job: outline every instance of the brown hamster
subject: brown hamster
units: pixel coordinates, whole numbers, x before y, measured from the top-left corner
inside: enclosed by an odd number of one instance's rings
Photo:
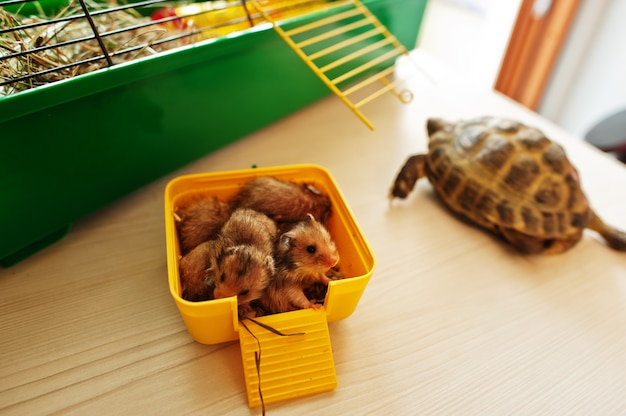
[[[204,195],[197,195],[190,202],[177,208],[176,211],[177,221],[176,225],[178,230],[180,249],[182,255],[186,254],[199,244],[208,240],[215,239],[222,226],[228,219],[231,211],[231,207],[229,203],[212,196]]]
[[[200,244],[180,259],[179,270],[181,286],[181,298],[191,301],[201,301],[213,299],[214,283],[214,277],[211,268],[211,260],[215,254],[215,241],[211,240]]]
[[[325,224],[331,212],[331,202],[328,196],[311,184],[298,184],[293,182],[285,181],[269,176],[259,176],[246,183],[235,196],[232,201],[234,207],[250,208],[263,213],[279,223],[291,223],[302,220],[310,213],[319,221]]]
[[[327,285],[331,280],[326,274],[339,263],[339,255],[336,246],[327,229],[319,222],[314,219],[312,215],[308,215],[305,220],[299,222],[292,228],[278,237],[275,249],[275,272],[274,277],[270,282],[263,297],[260,301],[262,308],[268,313],[278,313],[307,308],[317,308],[321,306],[312,302],[303,294],[303,289],[317,282]]]
[[[277,226],[268,216],[253,210],[243,208],[235,210],[220,231],[216,242],[217,246],[212,261],[211,267],[215,280],[214,299],[237,296],[240,316],[250,316],[254,314],[249,304],[253,300],[261,297],[274,272],[273,244],[277,235]]]

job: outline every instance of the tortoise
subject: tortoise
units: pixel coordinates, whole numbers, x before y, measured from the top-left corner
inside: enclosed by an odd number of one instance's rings
[[[554,254],[566,251],[579,242],[586,227],[598,232],[612,249],[626,251],[626,234],[604,223],[592,209],[581,187],[579,175],[568,159],[562,146],[550,140],[538,129],[514,120],[488,116],[452,122],[437,118],[427,119],[427,130],[429,138],[428,153],[410,156],[399,172],[391,189],[390,198],[406,198],[420,178],[427,177],[432,184],[436,193],[447,207],[469,221],[500,236],[523,254]]]

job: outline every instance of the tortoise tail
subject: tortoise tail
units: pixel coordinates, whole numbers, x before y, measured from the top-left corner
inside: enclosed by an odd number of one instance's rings
[[[613,227],[606,224],[598,217],[596,213],[592,209],[590,221],[588,227],[589,228],[599,233],[606,241],[609,246],[614,249],[620,251],[626,251],[626,233]]]
[[[389,197],[392,199],[396,197],[404,199],[414,187],[418,179],[425,176],[425,164],[427,155],[423,154],[417,154],[419,155],[414,155],[408,158],[398,174],[391,189]]]

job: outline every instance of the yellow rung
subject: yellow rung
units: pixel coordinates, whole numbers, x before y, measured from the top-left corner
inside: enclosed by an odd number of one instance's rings
[[[401,50],[403,54],[408,54],[408,50],[395,38],[391,32],[389,32],[387,28],[379,22],[375,16],[369,11],[369,9],[362,4],[357,0],[352,0],[351,3],[363,13],[363,15],[367,17],[376,21],[378,26],[382,29],[385,36],[390,38],[393,42],[397,49]]]
[[[366,70],[371,68],[380,63],[395,56],[399,56],[397,49],[388,52],[352,70],[347,72],[342,75],[331,80],[334,85],[336,85]]]
[[[382,33],[382,29],[377,27],[373,29],[360,35],[355,36],[333,45],[310,55],[309,56],[310,60],[314,60],[341,49]]]
[[[377,50],[386,45],[390,44],[390,41],[387,37],[375,43],[360,49],[320,68],[321,72],[327,72],[332,69],[337,67],[354,59],[355,58],[362,56],[370,52]]]
[[[390,75],[394,72],[395,68],[394,66],[390,66],[382,71],[369,77],[347,89],[342,91],[344,95],[348,96],[349,95],[371,84],[380,80],[380,78],[385,76]]]
[[[384,87],[376,91],[367,97],[355,104],[355,108],[359,108],[368,103],[374,99],[391,90],[394,90],[395,86],[402,82],[400,79],[395,81],[391,82],[386,81]],[[379,80],[384,80],[384,77],[380,77]]]
[[[306,40],[298,43],[297,45],[302,48],[333,37],[367,25],[371,23],[363,20],[359,20],[350,24],[342,26]]]
[[[312,30],[328,24],[336,22],[341,20],[361,14],[359,10],[353,9],[334,15],[328,17],[323,19],[318,20],[308,24],[300,26],[294,29],[285,32],[288,36],[292,36]]]

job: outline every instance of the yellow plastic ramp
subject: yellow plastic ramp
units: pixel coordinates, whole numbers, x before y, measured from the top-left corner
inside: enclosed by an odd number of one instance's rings
[[[336,389],[337,381],[325,310],[322,308],[317,310],[308,309],[254,318],[257,322],[279,331],[282,335],[276,334],[269,329],[247,319],[240,322],[239,332],[242,360],[249,407],[256,407],[262,405]]]
[[[348,0],[328,2],[307,0],[254,0],[250,3],[270,22],[281,37],[337,96],[373,131],[374,125],[360,112],[361,107],[387,92],[392,92],[403,102],[409,102],[413,95],[408,91],[397,92],[396,87],[405,80],[393,78],[396,59],[403,55],[408,56],[408,51],[359,0]],[[325,3],[326,12],[320,18],[304,18],[278,21],[284,11],[299,8],[306,8]],[[373,91],[371,85],[379,81],[383,83],[381,87]],[[368,90],[363,89],[370,86]]]

